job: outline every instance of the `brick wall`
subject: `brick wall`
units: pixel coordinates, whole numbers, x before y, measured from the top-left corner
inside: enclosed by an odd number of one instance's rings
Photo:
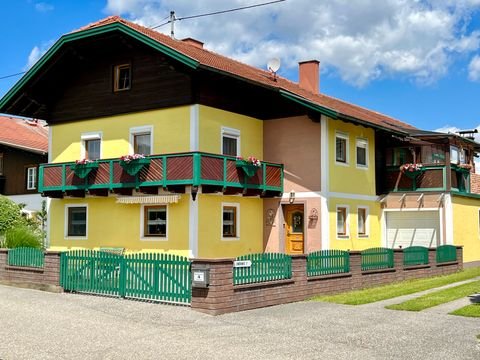
[[[258,308],[304,300],[315,295],[324,295],[375,286],[383,285],[402,280],[448,274],[461,270],[463,266],[463,257],[462,247],[457,247],[457,262],[436,264],[436,249],[430,249],[428,265],[403,267],[403,251],[399,249],[394,250],[394,268],[370,271],[361,271],[361,253],[354,251],[350,252],[350,273],[324,276],[307,277],[306,269],[307,255],[292,255],[292,279],[260,283],[237,285],[233,285],[233,259],[206,260],[200,259],[194,259],[192,263],[210,267],[210,283],[207,289],[193,288],[191,306],[194,310],[214,315]]]
[[[472,173],[470,173],[471,187],[470,191],[471,193],[480,194],[480,174]]]
[[[9,266],[7,261],[8,255],[8,249],[0,249],[0,282],[2,283],[20,286],[47,289],[55,291],[60,291],[61,289],[59,285],[60,267],[60,252],[46,251],[45,254],[44,268],[38,268]]]

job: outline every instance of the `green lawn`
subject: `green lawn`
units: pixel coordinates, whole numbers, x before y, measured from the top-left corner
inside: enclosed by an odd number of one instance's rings
[[[386,308],[395,310],[418,311],[456,300],[477,292],[480,290],[480,281],[476,281],[474,282],[465,284],[442,290],[438,291],[398,304],[387,306]]]
[[[470,268],[454,274],[423,279],[412,280],[404,281],[384,286],[348,292],[335,295],[314,297],[312,300],[317,301],[324,301],[342,304],[356,305],[365,304],[410,294],[438,287],[452,283],[469,279],[480,276],[480,267]]]
[[[450,314],[459,316],[472,317],[480,317],[480,304],[472,304],[459,309],[452,312]],[[480,335],[478,335],[479,341],[480,339]]]

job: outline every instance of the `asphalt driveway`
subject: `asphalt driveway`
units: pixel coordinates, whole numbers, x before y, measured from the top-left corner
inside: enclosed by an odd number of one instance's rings
[[[476,359],[480,359],[480,344],[476,337],[480,332],[480,320],[430,312],[414,313],[387,310],[379,306],[349,306],[315,302],[303,302],[214,317],[194,312],[185,307],[76,294],[57,294],[10,287],[0,285],[0,359],[243,359]]]

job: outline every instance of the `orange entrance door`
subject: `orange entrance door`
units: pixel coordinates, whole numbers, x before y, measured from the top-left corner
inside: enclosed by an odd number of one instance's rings
[[[304,205],[285,205],[286,233],[286,253],[291,254],[304,254]]]

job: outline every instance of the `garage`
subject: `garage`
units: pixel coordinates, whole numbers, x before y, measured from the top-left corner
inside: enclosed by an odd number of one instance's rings
[[[439,244],[440,236],[440,220],[439,211],[390,211],[386,213],[386,225],[387,247],[392,248],[415,246],[435,247]]]

